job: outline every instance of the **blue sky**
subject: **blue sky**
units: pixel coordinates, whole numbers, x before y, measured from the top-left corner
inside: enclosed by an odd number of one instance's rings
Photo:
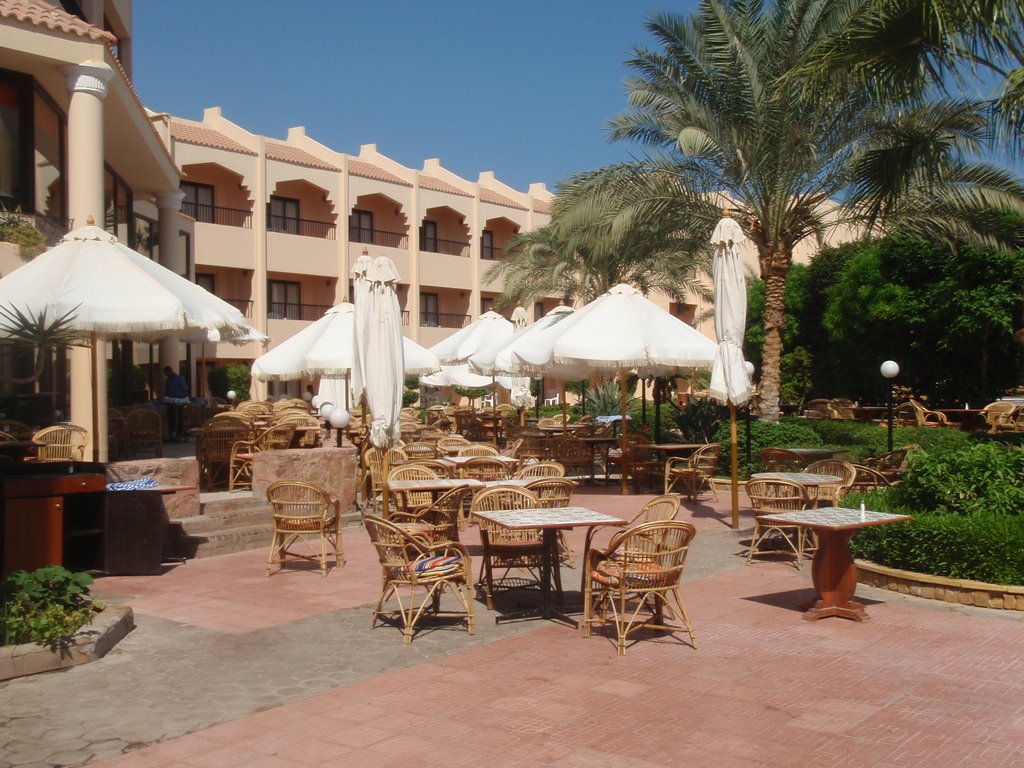
[[[523,192],[531,182],[545,182],[551,188],[571,174],[630,158],[637,146],[607,142],[606,122],[626,107],[624,63],[633,47],[652,45],[643,24],[653,9],[690,13],[696,0],[520,0],[500,3],[489,0],[404,0],[352,2],[348,0],[174,0],[143,0],[134,4],[134,82],[144,104],[154,110],[199,120],[205,107],[220,106],[225,117],[252,132],[283,139],[289,127],[303,125],[312,138],[338,151],[357,154],[361,144],[376,143],[382,153],[409,167],[420,168],[424,159],[438,157],[446,168],[474,182],[481,171],[494,171],[498,179]]]

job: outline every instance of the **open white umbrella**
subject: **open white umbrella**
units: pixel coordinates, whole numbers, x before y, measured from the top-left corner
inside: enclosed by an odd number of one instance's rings
[[[372,444],[381,449],[388,449],[400,436],[399,419],[403,393],[405,372],[400,309],[396,288],[400,276],[392,260],[381,255],[375,259],[370,274],[370,290],[364,338],[357,335],[357,364],[363,376],[363,393],[372,418],[369,436]],[[357,319],[361,312],[357,306]]]
[[[523,372],[551,373],[566,378],[582,377],[594,371],[614,372],[620,377],[623,424],[626,416],[626,372],[633,369],[641,375],[666,375],[682,369],[710,368],[718,346],[688,325],[656,305],[631,286],[620,283],[567,318],[539,331],[528,348],[517,349],[513,354]],[[627,492],[625,434],[622,428],[623,473],[622,492]]]
[[[95,380],[98,375],[97,340],[126,338],[138,341],[151,341],[173,335],[183,338],[208,338],[214,332],[228,341],[242,340],[253,331],[238,309],[118,241],[115,236],[96,226],[88,225],[69,232],[57,245],[0,280],[0,306],[49,322],[66,316],[70,328],[93,343],[93,422],[92,427],[93,457],[98,461],[100,425],[106,423],[106,403],[97,399]],[[0,326],[0,336],[11,329]]]
[[[744,232],[727,210],[723,210],[723,216],[716,226],[711,237],[713,248],[714,319],[716,335],[719,343],[708,391],[711,397],[729,406],[730,417],[732,527],[737,528],[739,523],[738,494],[738,444],[736,420],[736,406],[745,404],[751,397],[751,382],[745,366],[742,349],[745,332],[746,312],[746,289],[739,244],[745,240]]]
[[[467,326],[429,348],[438,358],[442,365],[466,363],[471,356],[497,342],[512,336],[514,328],[512,323],[496,312],[488,311]]]
[[[513,385],[513,379],[506,377],[498,377],[486,376],[473,372],[468,364],[460,364],[458,365],[442,365],[439,371],[419,377],[420,383],[427,386],[442,387],[458,386],[468,388],[476,388],[489,387],[495,382],[507,389],[511,389]]]

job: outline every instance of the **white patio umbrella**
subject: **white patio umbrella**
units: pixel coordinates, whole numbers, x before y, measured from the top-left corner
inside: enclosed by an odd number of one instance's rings
[[[751,382],[745,366],[742,349],[745,332],[746,312],[746,289],[742,263],[738,245],[746,239],[743,231],[727,210],[723,210],[723,216],[716,226],[711,237],[713,248],[714,319],[716,335],[719,343],[712,370],[709,393],[713,398],[729,406],[730,420],[732,527],[737,528],[739,524],[738,489],[738,443],[736,419],[736,407],[747,403],[751,395]]]
[[[362,314],[366,317],[365,337],[356,336],[356,353],[357,365],[363,377],[363,394],[372,418],[369,435],[371,443],[381,449],[388,449],[400,436],[399,420],[405,376],[401,314],[396,288],[400,276],[392,260],[381,255],[375,259],[369,276],[370,282],[368,309],[365,313],[357,306],[356,318]]]
[[[688,325],[656,305],[631,286],[620,283],[567,318],[537,332],[532,344],[513,353],[523,372],[548,372],[568,378],[585,376],[594,371],[616,372],[620,377],[623,424],[627,413],[626,371],[635,370],[642,376],[670,374],[681,369],[710,368],[718,346]],[[627,492],[626,473],[625,429],[621,429],[623,460],[622,493]]]
[[[513,386],[513,379],[506,377],[498,377],[486,376],[473,372],[468,364],[459,364],[457,365],[442,365],[437,372],[419,376],[420,383],[427,386],[442,387],[458,386],[468,388],[476,388],[489,387],[495,382],[505,388],[511,390]]]
[[[97,341],[124,338],[139,341],[153,341],[173,334],[184,338],[207,338],[214,332],[227,341],[242,340],[256,330],[247,324],[239,310],[193,283],[129,248],[108,232],[91,224],[68,232],[57,245],[0,280],[0,306],[49,322],[67,316],[69,327],[91,341],[93,349],[93,414],[92,435],[94,460],[99,458],[99,426],[106,423],[106,403],[96,398],[96,379],[99,369]],[[0,336],[11,326],[0,324]]]
[[[350,273],[352,278],[353,292],[353,302],[356,313],[354,320],[355,328],[355,337],[357,346],[365,343],[367,336],[367,321],[369,309],[370,285],[370,273],[373,267],[373,259],[368,255],[368,251],[364,248],[362,255],[355,261]],[[357,356],[351,374],[352,394],[353,400],[360,403],[364,389],[365,376],[363,368]]]

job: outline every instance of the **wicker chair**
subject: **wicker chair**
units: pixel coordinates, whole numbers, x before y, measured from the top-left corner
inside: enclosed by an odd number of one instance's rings
[[[410,507],[404,511],[393,512],[388,519],[411,535],[422,537],[433,543],[444,541],[459,541],[459,533],[465,498],[469,492],[468,488],[460,487],[447,491],[430,503],[417,507]]]
[[[909,444],[881,456],[865,459],[864,464],[878,471],[891,483],[899,481],[908,466],[910,454],[921,447],[916,444]]]
[[[570,506],[573,492],[577,486],[572,480],[561,477],[540,477],[528,483],[526,487],[537,495],[541,502],[542,506],[550,508],[562,508]],[[573,551],[563,530],[558,531],[559,540],[560,560],[565,561],[570,568],[575,568],[576,563]]]
[[[798,569],[802,568],[802,562],[804,551],[804,532],[801,526],[764,519],[761,515],[804,509],[807,505],[803,486],[795,482],[782,479],[753,479],[747,481],[746,490],[755,514],[755,524],[748,552],[747,564],[749,565],[755,555],[774,554],[792,554],[796,556],[795,564]],[[769,540],[776,541],[775,546],[769,545]]]
[[[197,442],[197,456],[200,473],[200,483],[204,490],[210,490],[223,475],[228,476],[232,449],[235,443],[252,439],[252,431],[245,421],[236,419],[214,418],[205,423]]]
[[[717,492],[713,479],[722,447],[720,443],[710,443],[698,448],[689,458],[670,457],[666,462],[664,472],[664,493],[669,494],[678,485],[682,493],[692,500],[706,490],[710,490],[717,500]]]
[[[84,450],[89,438],[89,434],[87,430],[79,426],[70,424],[63,424],[44,428],[38,431],[32,436],[32,440],[41,444],[36,447],[35,462],[65,462],[82,460],[84,456]]]
[[[277,424],[268,428],[251,440],[240,440],[233,445],[230,453],[228,473],[229,477],[229,491],[234,491],[236,487],[242,486],[252,488],[253,459],[257,453],[265,451],[285,449],[289,447],[293,438],[295,429],[294,424],[286,422]]]
[[[986,405],[981,411],[989,432],[993,433],[1004,432],[1012,432],[1016,430],[1016,418],[1019,408],[1015,403],[1004,401],[996,401]]]
[[[838,459],[824,459],[813,462],[806,467],[805,471],[813,474],[832,475],[840,478],[840,482],[836,484],[817,486],[815,498],[820,506],[823,501],[833,506],[838,505],[849,491],[857,476],[857,470],[852,463]]]
[[[594,459],[593,452],[588,444],[578,438],[570,436],[560,436],[551,439],[549,443],[549,452],[551,459],[563,465],[567,476],[586,477],[594,480]]]
[[[504,480],[508,479],[510,474],[508,465],[504,462],[491,457],[481,456],[475,456],[466,461],[459,469],[459,477],[487,481]]]
[[[278,481],[269,486],[266,491],[267,499],[272,507],[273,535],[265,573],[269,576],[275,564],[283,568],[289,558],[317,562],[322,576],[327,576],[328,553],[333,552],[335,565],[339,567],[344,564],[340,518],[340,505],[326,490],[313,484],[295,481]],[[302,546],[302,551],[296,551],[295,546]]]
[[[443,476],[432,468],[416,463],[402,465],[389,469],[387,481],[422,480],[433,480]],[[417,508],[428,506],[435,500],[431,491],[401,491],[390,493],[391,498],[395,499],[395,506],[399,512],[408,513]],[[392,515],[389,510],[384,510],[387,519],[391,519]]]
[[[0,419],[0,431],[10,435],[17,440],[28,440],[32,438],[33,434],[32,427],[20,421],[12,419]]]
[[[437,458],[441,455],[435,444],[427,442],[413,442],[404,446],[403,450],[410,460],[425,459],[433,459]]]
[[[163,458],[163,420],[159,411],[149,407],[131,409],[125,416],[125,425],[127,432],[127,442],[128,454],[134,458],[138,457],[143,453],[147,452],[158,458]]]
[[[286,409],[274,417],[270,425],[289,424],[294,426],[296,433],[302,428],[297,447],[304,448],[315,448],[321,446],[322,436],[320,419],[307,412],[303,413],[297,409],[293,410]]]
[[[525,465],[515,472],[514,477],[518,479],[533,478],[560,478],[565,476],[565,467],[561,464],[555,461],[544,461]]]
[[[369,498],[373,513],[378,510],[378,502],[382,495],[384,482],[387,477],[392,461],[404,461],[408,458],[402,449],[392,448],[384,452],[372,445],[364,451],[362,465],[363,476],[362,482],[364,501]],[[388,510],[384,510],[385,516]]]
[[[517,457],[524,461],[531,460],[544,461],[550,459],[549,444],[549,440],[546,434],[540,430],[530,429],[524,429],[519,432],[520,443],[517,453]]]
[[[763,466],[765,471],[773,472],[780,471],[802,471],[806,462],[802,457],[784,448],[765,448],[760,451],[758,455],[760,461]]]
[[[436,444],[438,449],[446,455],[457,454],[459,450],[471,444],[470,441],[461,435],[448,435],[448,436],[438,439]]]
[[[544,555],[544,545],[542,531],[538,529],[510,530],[479,519],[479,526],[483,551],[481,570],[477,585],[483,588],[488,609],[494,610],[493,596],[496,589],[513,589],[531,586],[540,587]],[[473,497],[470,512],[538,508],[542,506],[540,499],[532,491],[514,486],[500,486],[482,490]],[[509,573],[513,569],[530,571],[532,579],[510,578]],[[553,568],[557,593],[561,595],[560,568]],[[494,573],[498,569],[504,569],[501,576],[495,580]]]
[[[631,634],[641,629],[687,633],[692,647],[696,648],[695,636],[679,590],[679,585],[688,552],[696,530],[689,522],[671,520],[645,523],[616,533],[606,550],[590,550],[586,565],[589,576],[586,582],[582,628],[583,637],[590,637],[593,625],[613,623],[616,631],[616,646],[618,655],[624,655],[627,641]]]
[[[473,610],[468,588],[472,577],[471,561],[468,553],[462,545],[450,541],[430,544],[426,539],[410,535],[396,524],[368,514],[362,518],[371,542],[377,551],[383,574],[383,582],[381,596],[373,612],[371,628],[376,627],[378,621],[390,618],[400,620],[405,644],[411,642],[417,625],[422,618],[458,618],[465,621],[470,635],[474,633]],[[441,610],[441,599],[444,592],[450,593],[463,610],[454,612]],[[397,602],[397,609],[385,611],[384,606],[393,597]]]
[[[852,464],[856,472],[854,481],[847,491],[850,493],[865,493],[883,488],[891,487],[892,483],[880,472],[873,468],[868,466],[857,464]]]

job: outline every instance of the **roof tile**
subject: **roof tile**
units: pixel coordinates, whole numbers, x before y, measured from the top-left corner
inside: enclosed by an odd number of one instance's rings
[[[528,210],[525,206],[499,194],[491,190],[481,188],[479,192],[481,202],[489,203],[520,210]]]
[[[341,169],[329,163],[302,149],[286,144],[276,142],[266,141],[267,158],[296,165],[333,171],[340,171]]]
[[[420,188],[468,197],[472,197],[473,195],[440,179],[420,174],[418,177]]]
[[[255,156],[257,153],[232,139],[220,132],[202,125],[194,123],[184,122],[176,118],[172,118],[171,125],[171,135],[175,140],[190,144]]]
[[[362,160],[353,159],[349,160],[348,168],[349,174],[375,180],[407,186],[412,186],[409,182],[377,166]]]
[[[42,0],[0,0],[0,18],[29,22],[35,25],[115,45],[117,40],[114,35]]]

